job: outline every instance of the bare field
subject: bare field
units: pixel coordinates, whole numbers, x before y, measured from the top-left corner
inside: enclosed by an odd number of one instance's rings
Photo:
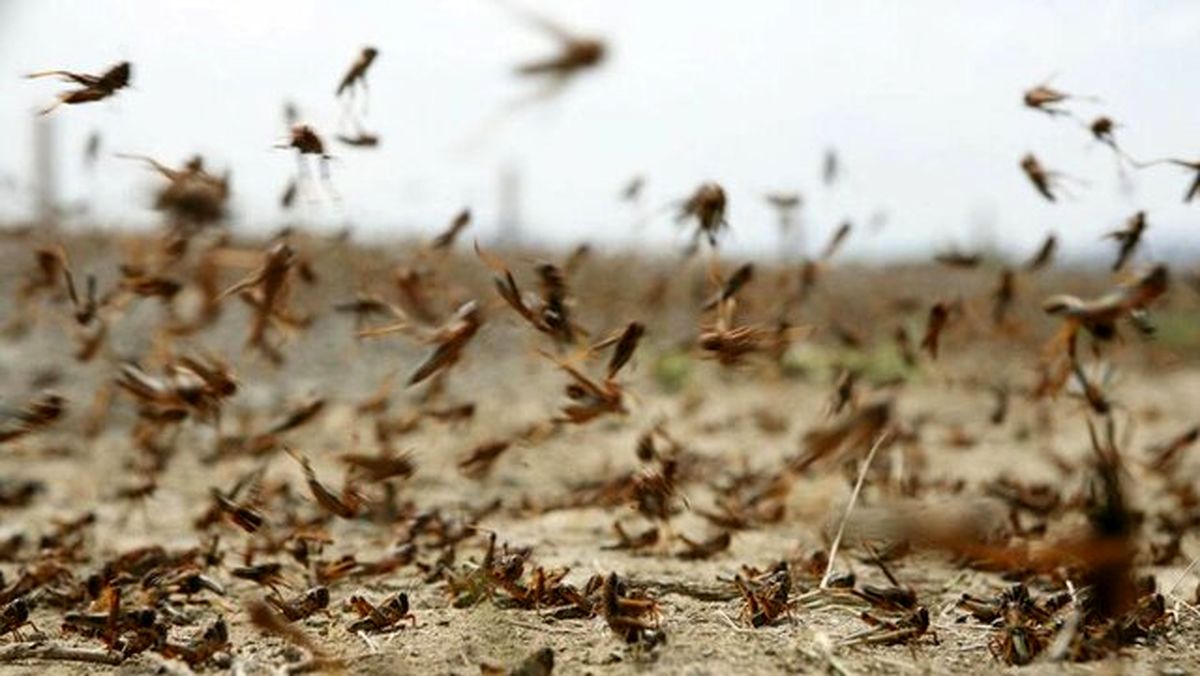
[[[222,250],[218,284],[225,289],[262,264],[263,242],[225,244],[199,237],[176,263],[161,266],[153,238],[38,233],[6,236],[1,245],[0,383],[6,425],[20,426],[20,407],[50,389],[67,401],[61,418],[0,445],[0,488],[30,481],[32,496],[0,508],[0,596],[33,600],[24,642],[85,648],[120,665],[6,660],[4,673],[230,671],[250,674],[318,667],[350,673],[478,673],[482,664],[511,669],[540,647],[550,647],[559,673],[890,673],[1006,670],[1018,627],[1034,645],[1026,673],[1187,673],[1200,664],[1196,574],[1184,570],[1200,550],[1185,489],[1200,467],[1185,449],[1165,470],[1148,450],[1197,424],[1192,397],[1200,390],[1192,292],[1179,282],[1153,311],[1160,333],[1148,341],[1128,329],[1089,363],[1110,365],[1110,376],[1092,370],[1110,411],[1098,416],[1070,383],[1055,397],[1032,397],[1040,354],[1058,325],[1037,306],[1051,292],[1096,296],[1115,283],[1105,275],[1053,270],[1020,276],[1013,311],[1000,325],[989,314],[997,264],[967,270],[930,266],[827,269],[806,299],[794,300],[799,269],[760,267],[737,299],[740,325],[773,327],[782,315],[802,331],[780,352],[763,349],[730,368],[704,356],[696,333],[715,316],[696,309],[715,290],[703,259],[630,260],[595,254],[567,267],[570,311],[593,343],[636,320],[647,330],[628,367],[606,380],[607,350],[589,361],[528,327],[496,294],[488,267],[467,252],[430,257],[408,244],[363,249],[335,239],[295,236],[291,243],[313,278],[289,271],[287,306],[306,321],[272,316],[267,338],[284,358],[279,365],[245,343],[254,307],[230,295],[210,323],[190,332],[164,330],[201,302],[203,252]],[[1087,534],[1096,489],[1087,421],[1113,421],[1133,562],[1125,576],[1153,575],[1163,608],[1113,644],[1067,628],[1073,617],[1084,617],[1081,583],[1098,567],[1081,554],[990,570],[943,545],[902,547],[878,525],[897,517],[911,530],[936,529],[954,514],[986,522],[991,551],[1018,551]],[[38,275],[33,250],[61,243],[76,280],[95,273],[100,295],[123,288],[117,265],[144,263],[182,286],[168,301],[134,294],[101,303],[107,335],[89,360],[75,360],[80,331],[62,284],[23,292]],[[801,464],[813,432],[835,428],[881,401],[892,402],[880,431],[889,438],[868,471],[832,570],[854,574],[853,588],[818,590],[822,566],[874,434]],[[145,399],[114,385],[132,360],[153,379],[183,354],[223,361],[238,387],[212,407]],[[329,606],[295,622],[312,644],[263,632],[246,610],[271,589],[233,574],[238,567],[279,562],[278,597],[287,600],[319,584],[329,588]],[[431,317],[417,332],[356,339],[356,317],[334,307],[367,292],[418,315],[396,281],[400,267],[417,270]],[[420,341],[470,298],[479,301],[483,323],[439,384],[403,385],[432,348]],[[553,423],[567,399],[569,375],[541,350],[620,388],[624,412],[607,412],[583,424]],[[1025,618],[978,619],[959,603],[964,593],[990,599],[1020,579],[1038,600],[1075,589],[1069,601],[1036,626]],[[960,299],[934,362],[925,352],[908,365],[893,339],[896,326],[906,326],[917,346],[931,301]],[[786,561],[785,608],[757,626],[734,576],[780,585],[765,572]],[[116,589],[123,608],[155,608],[157,630],[143,632],[102,618],[94,638],[63,627],[67,613],[110,614]],[[346,604],[356,594],[373,604],[404,591],[414,619],[353,631],[363,617]],[[377,482],[349,472],[345,454],[393,458],[404,452],[414,468]],[[522,289],[537,290],[534,263],[563,255],[502,251]],[[311,459],[315,478],[354,514],[338,516],[312,494],[301,465],[283,446]],[[206,659],[190,659],[186,646],[222,617],[229,636]],[[531,591],[536,569],[570,569],[562,580],[581,600]],[[214,507],[213,489],[262,518],[254,533],[238,526],[231,508],[198,525]],[[893,637],[862,619],[865,611],[904,630],[921,607],[928,625]],[[913,603],[893,608],[873,601],[866,588],[914,591]],[[274,420],[318,401],[311,419],[268,435]],[[653,606],[636,620],[607,608],[611,595]],[[656,541],[617,550],[616,521],[632,536],[656,528]],[[464,469],[467,454],[490,442],[510,442],[495,457]],[[830,412],[840,377],[857,373],[840,414]],[[213,586],[185,594],[185,575],[201,575]],[[21,579],[50,566],[56,571],[25,591]],[[1039,489],[1056,499],[1047,507],[1021,500]],[[886,550],[891,582],[871,553]],[[1005,414],[993,420],[1000,390],[1007,393]],[[73,530],[62,525],[90,513],[95,519]],[[366,316],[362,326],[382,326],[389,319]],[[146,562],[118,557],[141,548]]]

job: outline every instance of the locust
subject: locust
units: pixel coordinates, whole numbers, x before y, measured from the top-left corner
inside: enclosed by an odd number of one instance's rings
[[[389,631],[404,620],[410,620],[415,628],[417,621],[415,616],[410,610],[408,593],[401,592],[388,597],[377,605],[372,603],[363,596],[355,595],[349,598],[346,605],[361,618],[350,625],[350,630],[356,632],[379,633]]]
[[[60,105],[73,105],[98,101],[111,97],[120,90],[129,86],[133,67],[128,61],[122,61],[98,75],[61,70],[43,71],[30,74],[25,77],[31,79],[47,77],[56,77],[63,81],[79,85],[80,88],[67,91],[59,94],[56,102],[42,109],[38,114],[45,115],[53,111]]]
[[[702,236],[715,248],[720,234],[723,230],[728,228],[726,213],[727,202],[725,190],[715,182],[702,183],[688,198],[679,203],[676,218],[677,222],[682,223],[693,218],[696,223],[696,229],[693,234],[691,248],[695,248]]]
[[[1028,153],[1020,159],[1020,168],[1037,191],[1047,200],[1052,202],[1056,201],[1055,184],[1059,174],[1046,169],[1032,153]]]
[[[1122,269],[1139,246],[1147,226],[1146,213],[1142,211],[1138,211],[1126,221],[1125,228],[1109,233],[1104,237],[1115,240],[1118,245],[1118,255],[1112,267],[1114,272]]]
[[[368,91],[367,72],[378,56],[378,51],[374,46],[363,47],[358,56],[341,79],[335,92],[337,96],[348,95],[352,100],[360,87],[365,95]]]

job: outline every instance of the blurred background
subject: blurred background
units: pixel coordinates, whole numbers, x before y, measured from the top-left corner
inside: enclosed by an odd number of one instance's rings
[[[501,113],[538,86],[513,74],[514,65],[553,53],[558,45],[503,4],[488,0],[385,0],[356,2],[172,0],[0,0],[0,220],[32,219],[50,200],[69,223],[138,227],[159,221],[149,202],[158,180],[142,165],[113,155],[140,152],[174,166],[201,152],[214,171],[233,171],[234,228],[263,233],[290,222],[331,230],[349,226],[361,237],[422,236],[440,230],[463,205],[476,213],[476,236],[486,240],[504,227],[527,243],[563,247],[583,241],[612,246],[654,246],[669,254],[684,241],[668,210],[704,180],[719,181],[730,195],[728,250],[753,255],[780,254],[775,215],[762,197],[769,191],[799,191],[809,251],[847,218],[858,226],[844,253],[853,258],[927,256],[932,248],[987,248],[1024,256],[1050,231],[1058,232],[1066,258],[1111,253],[1100,238],[1140,208],[1150,213],[1146,257],[1167,258],[1195,254],[1198,204],[1181,203],[1191,175],[1167,166],[1121,177],[1112,153],[1073,121],[1023,109],[1021,92],[1041,82],[1094,99],[1071,104],[1085,117],[1106,114],[1118,121],[1117,139],[1134,157],[1200,157],[1200,121],[1190,83],[1200,56],[1200,5],[1189,2],[1111,2],[1059,0],[1002,3],[920,2],[696,2],[692,0],[524,0],[519,6],[608,41],[609,57],[600,69],[580,75],[558,96]],[[279,208],[279,195],[297,168],[292,152],[272,148],[284,140],[283,102],[291,100],[332,146],[332,177],[341,201],[304,199],[290,215]],[[104,102],[61,108],[38,124],[34,114],[65,87],[51,80],[24,80],[28,72],[59,68],[98,73],[121,59],[134,63],[133,87]],[[365,127],[383,139],[376,149],[354,149],[332,142],[342,118],[334,87],[364,44],[377,47]],[[1017,167],[1026,151],[1072,178],[1058,203],[1043,201]],[[637,174],[646,179],[640,206],[619,200],[620,190]],[[822,158],[832,149],[841,169],[833,185],[822,182]],[[100,160],[86,170],[83,149],[93,132],[101,138]]]

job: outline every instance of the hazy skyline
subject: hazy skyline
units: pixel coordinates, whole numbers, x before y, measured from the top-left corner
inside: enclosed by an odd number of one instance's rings
[[[173,164],[199,151],[215,169],[233,170],[236,226],[264,230],[283,223],[277,196],[296,168],[292,153],[271,148],[283,138],[282,103],[291,99],[332,144],[334,181],[344,201],[306,206],[296,213],[315,226],[334,228],[351,222],[361,232],[411,234],[438,230],[464,205],[476,211],[479,237],[488,236],[496,218],[497,176],[508,165],[523,178],[522,213],[528,239],[552,243],[627,241],[634,233],[657,245],[683,239],[665,213],[636,228],[638,214],[616,196],[633,174],[646,175],[646,211],[660,209],[707,179],[721,182],[730,194],[730,250],[763,252],[775,249],[775,219],[761,197],[766,191],[799,190],[807,200],[802,214],[812,248],[846,217],[860,226],[848,241],[847,254],[869,256],[978,244],[983,232],[1012,252],[1030,251],[1051,229],[1059,234],[1067,254],[1083,252],[1139,208],[1149,211],[1148,256],[1167,254],[1167,243],[1189,242],[1200,204],[1181,204],[1189,175],[1169,166],[1135,174],[1129,191],[1120,190],[1112,154],[1068,118],[1053,119],[1021,107],[1021,91],[1051,76],[1055,87],[1101,99],[1076,105],[1084,116],[1108,114],[1122,124],[1116,136],[1137,157],[1200,157],[1200,120],[1193,114],[1188,74],[1200,54],[1200,6],[1183,2],[841,2],[531,1],[520,3],[578,31],[608,39],[611,56],[599,71],[585,74],[557,99],[522,109],[470,149],[463,147],[497,110],[532,89],[512,74],[512,66],[556,47],[495,1],[464,0],[339,3],[178,1],[0,1],[0,173],[28,185],[32,110],[52,100],[59,84],[21,79],[24,73],[51,68],[98,71],[123,58],[134,62],[134,87],[109,101],[57,110],[62,198],[89,201],[98,222],[153,223],[148,196],[156,181],[141,165],[113,158],[113,152],[144,153]],[[359,49],[368,43],[381,49],[370,75],[369,129],[383,137],[379,150],[360,151],[331,142],[340,116],[334,86]],[[1080,179],[1057,204],[1039,198],[1016,166],[1024,153],[1033,151],[1046,166]],[[845,168],[842,181],[828,191],[819,180],[824,149],[836,147]],[[103,135],[103,158],[91,176],[82,171],[82,146],[93,128]],[[29,212],[20,190],[0,199],[0,218]],[[888,214],[886,226],[868,237],[864,223],[880,209]]]

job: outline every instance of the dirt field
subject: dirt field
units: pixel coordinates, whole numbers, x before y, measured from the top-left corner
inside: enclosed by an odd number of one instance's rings
[[[915,549],[887,563],[901,586],[910,586],[929,615],[928,631],[895,645],[847,643],[869,627],[860,613],[899,618],[844,590],[818,592],[811,557],[830,548],[867,448],[853,444],[790,475],[775,515],[735,529],[712,520],[721,488],[783,475],[808,433],[848,419],[875,401],[890,399],[893,443],[878,451],[833,569],[856,574],[856,587],[891,585],[862,543],[889,544],[871,530],[890,516],[933,527],[950,515],[972,514],[1009,543],[1050,541],[1088,530],[1080,502],[1091,480],[1088,405],[1068,388],[1054,399],[1030,397],[1041,347],[1057,326],[1037,306],[1051,291],[1092,295],[1113,285],[1107,276],[1061,271],[1022,278],[1014,315],[998,329],[987,314],[997,266],[960,270],[923,266],[885,270],[832,269],[789,319],[810,329],[777,360],[760,354],[731,369],[704,358],[696,343],[698,298],[710,294],[703,263],[587,258],[569,278],[574,315],[596,340],[636,319],[647,324],[647,336],[619,378],[627,411],[581,424],[547,425],[563,404],[567,375],[538,351],[556,352],[552,341],[526,326],[497,296],[484,263],[467,255],[421,262],[437,273],[427,287],[442,321],[468,297],[480,300],[487,320],[446,377],[444,392],[403,383],[431,349],[402,333],[356,340],[354,318],[333,308],[363,290],[393,298],[392,266],[417,260],[411,246],[366,252],[334,240],[299,238],[295,248],[311,262],[316,282],[293,279],[290,303],[314,319],[306,328],[271,332],[286,360],[278,367],[245,344],[252,308],[230,297],[210,327],[167,340],[165,303],[139,296],[104,310],[110,333],[94,358],[78,362],[71,308],[61,285],[21,298],[37,246],[63,241],[76,278],[94,272],[101,294],[117,285],[117,264],[138,249],[96,236],[8,236],[0,245],[0,294],[8,336],[0,342],[0,405],[15,410],[47,388],[66,397],[67,414],[50,426],[0,445],[0,482],[33,481],[41,488],[26,504],[0,507],[0,543],[22,533],[24,542],[0,549],[1,590],[50,561],[67,571],[41,587],[24,639],[104,651],[104,640],[61,631],[65,613],[104,606],[86,591],[88,577],[125,552],[154,545],[173,553],[216,542],[214,561],[188,563],[221,588],[154,599],[174,644],[196,637],[220,615],[228,622],[229,641],[213,658],[193,664],[151,648],[115,666],[25,660],[0,664],[3,673],[276,672],[310,659],[310,651],[253,627],[244,608],[269,590],[231,573],[254,547],[253,563],[282,563],[281,594],[289,598],[316,583],[319,566],[351,555],[358,562],[328,582],[329,609],[295,623],[346,673],[478,673],[482,664],[511,668],[539,648],[551,647],[557,673],[747,673],[1070,672],[1189,673],[1199,666],[1200,613],[1194,605],[1198,576],[1183,570],[1200,549],[1192,526],[1184,526],[1172,557],[1152,554],[1164,537],[1160,514],[1188,515],[1167,485],[1187,482],[1200,466],[1187,452],[1168,474],[1147,468],[1148,448],[1197,424],[1192,396],[1200,390],[1193,329],[1182,320],[1196,309],[1190,290],[1177,283],[1161,309],[1160,338],[1148,343],[1131,332],[1103,351],[1115,374],[1104,386],[1116,426],[1124,495],[1136,515],[1136,574],[1153,574],[1168,614],[1101,660],[1048,662],[1048,649],[1025,667],[1011,667],[993,653],[1002,632],[958,606],[963,593],[988,598],[1022,578],[1037,596],[1062,592],[1079,568],[1066,562],[1038,574],[986,572],[943,551]],[[614,573],[657,602],[656,628],[631,645],[613,632],[603,611],[568,619],[554,607],[516,608],[504,586],[488,582],[472,596],[450,582],[479,572],[491,533],[498,545],[530,548],[521,581],[536,567],[570,569],[563,581],[582,591],[592,576]],[[219,432],[198,414],[155,430],[153,442],[136,438],[139,401],[113,384],[128,359],[155,375],[172,356],[205,352],[223,358],[239,380],[238,392],[221,403],[221,435],[242,443],[214,462]],[[359,484],[365,501],[353,518],[335,518],[313,500],[300,465],[281,446],[310,457],[317,478],[340,493],[346,453],[378,454],[378,421],[395,421],[390,447],[412,453],[413,475],[390,480],[395,500],[385,504],[382,483]],[[733,579],[746,565],[761,571],[788,560],[791,609],[765,626],[752,627]],[[659,472],[669,454],[682,468],[667,500],[676,513],[663,522],[638,511],[634,494],[605,502],[595,484]],[[929,302],[965,298],[965,306],[946,329],[938,359],[906,366],[891,345],[893,326],[905,324],[919,341]],[[226,516],[200,530],[195,521],[213,506],[212,488],[226,491],[256,467],[264,527],[247,534]],[[1014,536],[1009,504],[987,488],[1000,476],[1054,487],[1063,500],[1043,515],[1015,517],[1029,532]],[[780,290],[795,287],[795,271],[760,268],[743,296],[741,321],[770,324]],[[414,618],[379,632],[349,630],[359,617],[344,605],[356,593],[375,603],[406,591]],[[308,423],[275,435],[255,455],[247,441],[287,410],[320,397],[325,407]],[[481,476],[466,476],[458,464],[480,443],[515,440]],[[107,586],[120,588],[125,608],[151,603],[158,579],[143,572]],[[184,307],[199,278],[196,242],[171,275],[185,285],[172,302]],[[94,513],[72,547],[37,546],[61,522]],[[658,527],[658,542],[636,551],[615,550],[617,520],[632,534]],[[524,289],[537,289],[532,265],[544,254],[502,252]],[[448,548],[417,528],[433,514],[465,534]],[[844,412],[829,412],[837,378],[847,368],[860,374]],[[680,559],[690,540],[704,541],[729,532],[729,547],[697,560]],[[261,260],[250,255],[220,271],[222,289],[241,278]],[[368,575],[362,565],[403,550],[409,556],[392,571]],[[300,533],[324,537],[302,564],[291,548]],[[659,424],[655,460],[638,460],[639,438]],[[474,403],[467,420],[440,420],[428,412]],[[1001,382],[1011,394],[1003,421],[990,422]],[[658,271],[667,282],[662,300],[645,300]],[[390,381],[389,398],[366,413],[361,406]],[[149,479],[157,484],[143,499],[119,496]],[[46,589],[84,594],[65,608]],[[862,336],[858,347],[838,338],[833,323]],[[600,379],[608,352],[581,366]],[[93,397],[110,390],[112,404],[101,417]],[[146,471],[148,454],[162,463]]]

